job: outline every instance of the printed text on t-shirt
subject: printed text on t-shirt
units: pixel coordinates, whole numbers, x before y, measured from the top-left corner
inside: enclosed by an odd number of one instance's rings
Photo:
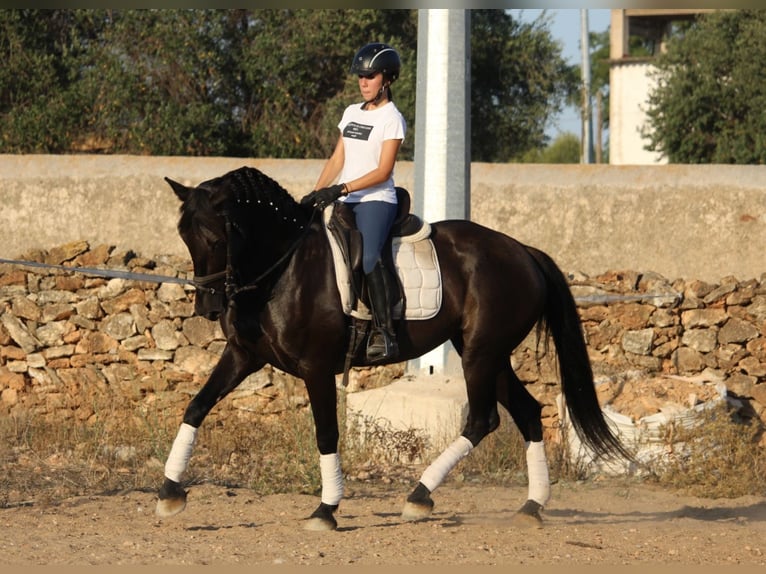
[[[369,140],[370,134],[374,126],[360,124],[356,122],[351,122],[343,129],[343,137],[361,140]]]

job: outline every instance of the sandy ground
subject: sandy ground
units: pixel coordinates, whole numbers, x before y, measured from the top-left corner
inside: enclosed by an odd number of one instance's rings
[[[156,493],[131,491],[117,495],[77,497],[47,506],[37,504],[0,510],[3,540],[0,564],[11,565],[311,565],[423,565],[656,564],[733,564],[766,565],[766,497],[710,500],[680,495],[647,485],[608,480],[582,483],[553,484],[553,496],[544,512],[544,528],[524,530],[511,524],[512,516],[525,497],[526,488],[445,484],[434,493],[436,508],[431,519],[416,523],[403,522],[399,515],[407,492],[398,487],[347,483],[347,494],[337,515],[339,527],[335,532],[305,532],[302,522],[318,504],[317,497],[305,495],[256,495],[252,491],[211,485],[192,486],[186,511],[168,520],[155,517]]]

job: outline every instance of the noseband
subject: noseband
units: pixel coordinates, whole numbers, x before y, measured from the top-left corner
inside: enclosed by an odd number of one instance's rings
[[[227,271],[224,270],[213,274],[193,277],[193,283],[196,288],[214,295],[218,290],[214,287],[210,287],[210,285],[222,279],[226,279],[227,275]]]

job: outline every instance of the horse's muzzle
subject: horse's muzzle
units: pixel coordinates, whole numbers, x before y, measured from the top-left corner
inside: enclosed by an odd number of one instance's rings
[[[221,313],[218,311],[211,311],[201,316],[211,321],[217,321],[220,316]]]
[[[226,302],[225,296],[222,292],[204,293],[197,292],[195,299],[194,309],[195,315],[201,316],[212,321],[216,321],[224,310]]]

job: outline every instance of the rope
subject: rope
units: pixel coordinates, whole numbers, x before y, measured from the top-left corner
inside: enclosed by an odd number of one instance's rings
[[[184,285],[198,286],[197,282],[184,278],[152,274],[140,273],[118,270],[81,267],[72,267],[31,261],[15,260],[0,258],[0,264],[18,265],[38,268],[51,269],[63,271],[75,272],[102,277],[117,278],[160,283],[172,283]]]

